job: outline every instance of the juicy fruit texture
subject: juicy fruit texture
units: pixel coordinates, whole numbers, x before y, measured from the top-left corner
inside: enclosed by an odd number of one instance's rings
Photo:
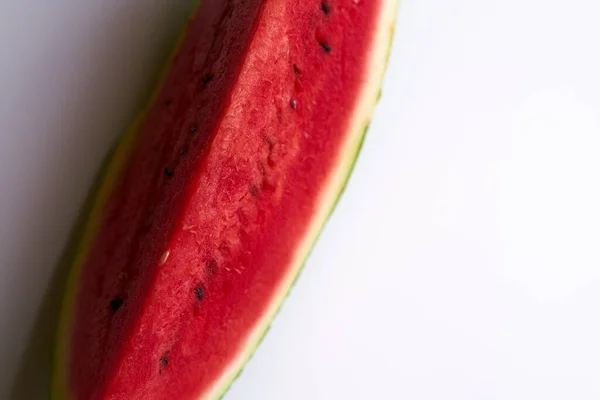
[[[261,336],[300,268],[343,184],[378,92],[379,77],[369,78],[370,73],[381,75],[386,54],[394,8],[392,0],[306,0],[203,0],[188,28],[161,87],[129,148],[121,151],[122,168],[114,167],[111,193],[104,199],[88,240],[75,263],[61,328],[54,396],[77,399],[168,399],[213,398],[222,394]]]

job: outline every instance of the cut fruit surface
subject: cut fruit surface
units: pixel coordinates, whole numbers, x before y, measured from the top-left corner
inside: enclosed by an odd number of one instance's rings
[[[203,0],[190,22],[159,89],[146,113],[118,146],[97,199],[71,273],[60,324],[57,360],[52,392],[56,399],[212,399],[221,396],[250,356],[298,274],[318,234],[345,185],[377,99],[393,29],[396,0],[268,0]]]

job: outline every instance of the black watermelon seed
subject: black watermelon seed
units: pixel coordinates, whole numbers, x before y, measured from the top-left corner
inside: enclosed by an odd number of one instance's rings
[[[290,104],[292,108],[292,109],[296,109],[297,107],[297,102],[295,100],[291,100]]]
[[[213,78],[212,74],[206,74],[202,79],[204,85],[206,85],[210,82],[211,82]]]
[[[169,99],[170,100],[165,101],[165,104],[168,108],[168,106],[172,105],[173,101]]]
[[[196,127],[198,126],[194,124],[190,126],[190,132],[194,133],[197,132],[198,127]]]
[[[331,52],[331,48],[328,44],[321,42],[319,42],[319,44],[324,50],[324,51],[328,53]]]
[[[299,68],[298,68],[296,64],[293,64],[293,70],[296,76],[300,76],[301,72]]]
[[[204,298],[204,294],[202,289],[198,287],[197,286],[194,290],[194,293],[196,297],[198,300],[202,300]]]
[[[321,9],[324,13],[324,14],[328,15],[330,11],[330,9],[323,1],[321,4]]]
[[[123,303],[123,299],[121,298],[115,298],[110,301],[109,305],[113,312],[117,312]]]
[[[252,185],[251,190],[250,188],[250,193],[252,197],[257,197],[258,193],[258,187],[257,189],[256,185]]]
[[[267,136],[263,136],[263,139],[265,143],[268,147],[270,151],[271,150],[273,149],[273,144],[271,140]]]
[[[159,374],[161,374],[163,373],[163,369],[166,368],[169,362],[167,352],[160,357],[159,362],[160,367],[159,368]]]
[[[172,177],[174,175],[174,171],[169,169],[170,168],[166,168],[165,167],[164,172],[168,177]]]
[[[217,261],[213,259],[209,259],[206,263],[206,269],[210,274],[214,274],[218,272],[218,265]]]

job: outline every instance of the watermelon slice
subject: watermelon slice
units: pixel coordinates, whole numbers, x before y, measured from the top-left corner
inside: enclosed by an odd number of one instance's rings
[[[345,185],[377,101],[391,39],[396,8],[396,0],[203,0],[189,23],[157,91],[148,108],[116,147],[73,264],[60,322],[52,394],[56,399],[212,399],[221,397],[252,354],[299,273],[312,246]]]

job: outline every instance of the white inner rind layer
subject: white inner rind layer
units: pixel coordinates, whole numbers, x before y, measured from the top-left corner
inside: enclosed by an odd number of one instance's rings
[[[212,400],[221,398],[226,392],[255,351],[301,271],[306,260],[340,195],[344,188],[355,161],[378,99],[385,71],[394,29],[398,0],[383,0],[380,12],[374,25],[376,29],[367,58],[368,64],[364,70],[364,83],[357,93],[355,109],[352,113],[353,117],[348,126],[347,138],[340,150],[337,163],[325,184],[317,202],[318,205],[309,227],[288,268],[288,272],[276,290],[270,305],[249,333],[238,356],[229,363],[221,377],[211,387],[198,397],[198,400]]]

